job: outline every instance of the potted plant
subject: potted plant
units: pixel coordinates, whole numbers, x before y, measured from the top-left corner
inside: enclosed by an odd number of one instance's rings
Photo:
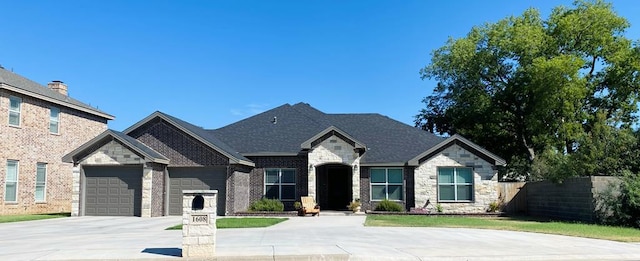
[[[361,204],[359,199],[356,199],[353,201],[347,206],[349,210],[353,211],[354,213],[362,211],[361,210]]]

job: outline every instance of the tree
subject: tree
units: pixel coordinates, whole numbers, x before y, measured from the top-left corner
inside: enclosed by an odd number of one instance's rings
[[[419,72],[423,79],[434,79],[438,82],[432,94],[422,100],[426,105],[415,118],[416,126],[435,133],[463,135],[509,160],[511,167],[529,175],[532,163],[542,154],[557,153],[561,155],[571,155],[580,150],[598,122],[606,124],[617,129],[628,129],[635,124],[640,85],[640,42],[633,42],[623,35],[629,25],[628,21],[615,13],[611,4],[598,0],[594,1],[575,1],[573,8],[556,7],[548,19],[543,20],[536,9],[528,9],[521,15],[474,27],[465,37],[458,39],[449,39],[444,46],[434,51],[430,63]],[[596,118],[598,114],[603,115],[601,119]]]

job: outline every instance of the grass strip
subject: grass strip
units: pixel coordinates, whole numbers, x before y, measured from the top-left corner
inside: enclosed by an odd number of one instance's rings
[[[50,214],[33,214],[11,215],[4,215],[0,216],[0,223],[16,222],[25,221],[38,220],[56,218],[69,217],[71,213],[54,213]]]
[[[276,224],[288,220],[288,218],[261,218],[222,218],[216,219],[216,225],[218,229],[237,228],[251,228],[268,227]],[[178,230],[182,229],[182,223],[168,228],[165,230]]]
[[[409,227],[437,227],[491,229],[541,233],[562,235],[609,240],[625,242],[640,242],[640,230],[634,228],[607,226],[572,222],[568,222],[541,220],[530,220],[526,218],[484,217],[460,217],[430,216],[426,215],[422,216],[382,215],[368,215],[365,224],[367,226],[386,226]]]

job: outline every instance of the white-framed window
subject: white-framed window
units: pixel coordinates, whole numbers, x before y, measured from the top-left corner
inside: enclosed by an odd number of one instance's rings
[[[42,202],[46,201],[46,184],[47,168],[47,164],[45,163],[37,163],[36,179],[35,194],[35,201],[38,202]]]
[[[50,110],[50,123],[49,127],[50,133],[58,134],[59,132],[60,111],[60,109],[55,107],[51,107]]]
[[[294,201],[296,198],[296,192],[295,188],[296,182],[296,173],[295,169],[286,169],[270,168],[265,170],[265,197],[271,199],[277,199],[283,201]]]
[[[371,200],[403,200],[403,168],[372,168],[370,171],[371,195]]]
[[[12,96],[9,97],[10,102],[9,107],[9,125],[16,126],[20,126],[20,119],[21,109],[22,99],[18,97]]]
[[[18,179],[19,167],[19,162],[15,160],[7,160],[7,164],[5,182],[5,195],[4,202],[17,202]]]
[[[445,202],[469,202],[473,201],[473,169],[468,167],[438,167],[438,200]]]

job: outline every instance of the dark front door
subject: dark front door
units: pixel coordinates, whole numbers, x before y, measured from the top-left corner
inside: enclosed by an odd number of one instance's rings
[[[337,210],[347,210],[347,206],[352,199],[352,174],[350,166],[338,165],[326,165],[318,168],[317,186],[318,202],[322,209]]]

